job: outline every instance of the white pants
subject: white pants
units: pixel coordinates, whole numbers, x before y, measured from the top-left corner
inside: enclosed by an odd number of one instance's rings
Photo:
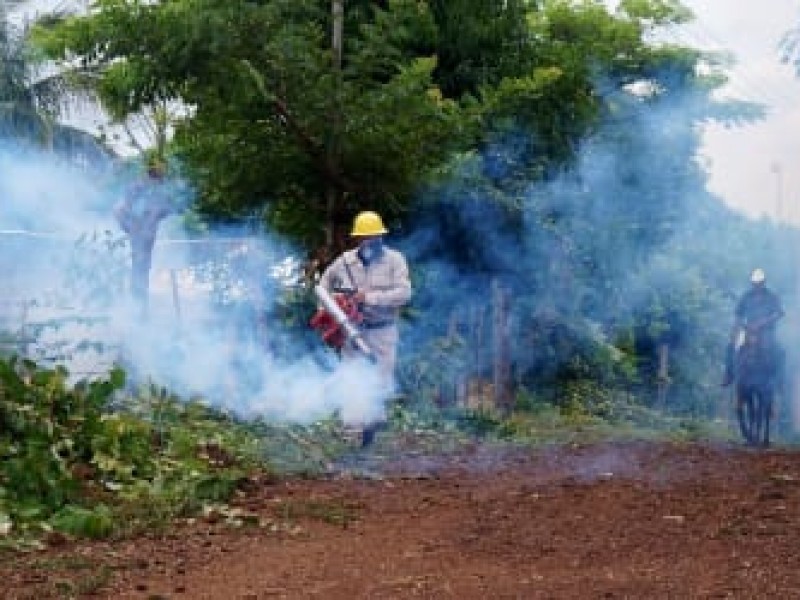
[[[399,329],[396,323],[382,327],[372,328],[362,328],[362,334],[365,342],[373,352],[377,360],[377,366],[387,388],[393,390],[395,382],[395,373],[397,354],[397,347],[399,340]],[[343,349],[343,358],[349,358],[364,357],[359,350],[348,343]]]

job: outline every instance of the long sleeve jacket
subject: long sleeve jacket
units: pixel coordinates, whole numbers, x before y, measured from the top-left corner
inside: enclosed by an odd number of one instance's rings
[[[328,292],[347,291],[362,291],[366,294],[363,309],[365,323],[372,324],[395,321],[402,306],[409,302],[411,295],[411,288],[407,263],[404,257],[400,252],[384,246],[381,255],[367,265],[360,259],[357,250],[346,251],[330,264],[323,274],[320,283]]]

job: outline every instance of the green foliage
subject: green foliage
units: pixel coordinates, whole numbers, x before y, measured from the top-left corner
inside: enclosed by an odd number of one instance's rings
[[[226,500],[247,475],[266,468],[261,441],[233,419],[196,402],[183,402],[163,389],[151,385],[126,398],[116,413],[105,418],[106,433],[97,439],[97,450],[93,461],[106,487],[112,489],[120,503],[119,512],[127,517],[127,523],[120,523],[118,529],[123,531],[147,525],[162,525],[172,518],[197,511],[206,503]]]
[[[107,157],[106,151],[90,134],[59,122],[58,118],[70,98],[66,80],[52,70],[41,53],[28,42],[29,27],[12,24],[8,18],[8,1],[0,4],[0,136],[12,139],[20,146],[44,147],[71,158],[79,155],[84,160],[101,160]]]
[[[455,152],[471,151],[520,128],[535,140],[531,156],[519,166],[518,177],[537,179],[573,156],[576,142],[590,130],[603,110],[605,79],[617,87],[641,78],[655,78],[660,67],[685,63],[684,73],[691,71],[696,54],[666,51],[644,40],[652,28],[680,21],[688,15],[674,2],[629,2],[614,16],[600,2],[488,2],[395,0],[388,3],[346,2],[341,66],[332,56],[330,6],[316,0],[278,0],[265,3],[182,0],[160,3],[131,3],[120,0],[99,0],[91,13],[41,25],[33,37],[51,58],[82,57],[84,73],[95,73],[96,88],[106,107],[118,118],[171,99],[193,107],[177,125],[176,146],[200,192],[199,206],[204,213],[228,219],[254,213],[264,215],[275,227],[312,247],[338,226],[345,227],[353,212],[368,204],[392,219],[403,214],[421,185],[443,167]]]
[[[412,355],[401,355],[398,377],[401,387],[420,401],[437,403],[441,400],[440,396],[443,390],[451,388],[469,372],[467,367],[475,349],[471,349],[464,338],[456,334],[433,339]]]
[[[129,2],[125,0],[99,0],[91,13],[41,25],[34,37],[51,58],[80,59],[107,108],[118,118],[175,100],[188,107],[178,123],[173,147],[199,191],[198,211],[225,220],[253,214],[312,248],[347,224],[353,212],[369,203],[392,222],[423,216],[440,237],[427,258],[451,263],[484,277],[510,273],[520,291],[515,306],[517,382],[570,415],[613,419],[631,403],[619,390],[634,390],[643,408],[652,405],[654,348],[665,342],[680,350],[673,370],[676,408],[708,412],[712,361],[724,328],[687,336],[729,306],[717,286],[703,282],[722,266],[730,276],[736,261],[727,256],[690,270],[710,249],[682,240],[694,253],[666,246],[679,237],[688,210],[705,211],[711,203],[696,155],[699,144],[698,121],[711,117],[730,122],[759,118],[754,105],[713,103],[710,94],[723,80],[720,74],[699,75],[698,62],[719,64],[719,59],[689,48],[654,42],[656,28],[687,21],[692,14],[675,0],[623,0],[612,14],[603,2],[589,0],[431,1],[345,2],[342,64],[332,53],[330,4],[319,0]],[[443,331],[464,295],[438,302],[449,282],[420,281],[416,322],[430,333],[416,356],[402,356],[401,380],[412,393],[430,402],[473,369],[486,371],[487,363],[463,336]],[[314,304],[308,290],[290,290],[268,318],[282,321],[287,336],[302,335]],[[160,474],[159,465],[112,460],[120,449],[97,447],[105,472],[122,482]],[[104,422],[104,441],[124,447],[145,433],[115,436],[116,422]]]
[[[108,379],[79,385],[71,388],[66,384],[67,372],[60,368],[52,370],[39,369],[31,362],[13,358],[8,361],[0,361],[0,491],[0,510],[15,520],[26,520],[47,517],[52,511],[77,497],[79,483],[71,469],[92,455],[92,440],[102,428],[101,415],[114,392],[122,386],[124,378],[121,372],[113,370]]]
[[[428,4],[436,25],[436,36],[429,42],[432,46],[429,51],[436,54],[439,60],[436,72],[436,81],[446,96],[459,99],[468,96],[477,96],[480,89],[497,85],[506,77],[514,77],[529,71],[532,65],[531,38],[528,22],[534,4],[526,0],[516,0],[500,3],[489,0],[430,0]]]
[[[133,396],[121,394],[125,381],[124,372],[115,369],[103,380],[67,385],[67,373],[63,369],[45,370],[28,361],[13,358],[0,362],[0,519],[3,534],[28,535],[51,528],[73,535],[100,537],[166,523],[168,519],[200,509],[206,502],[226,501],[245,477],[266,468],[261,439],[234,420],[197,403],[185,403],[152,386]]]
[[[618,7],[619,11],[625,13],[638,22],[651,26],[687,23],[694,17],[691,10],[685,6],[678,0],[621,0]]]
[[[564,387],[564,399],[559,406],[529,390],[519,389],[514,409],[507,415],[488,407],[471,409],[461,406],[438,408],[426,403],[394,405],[389,418],[390,432],[384,442],[387,447],[394,447],[393,436],[407,445],[426,447],[441,453],[471,444],[479,437],[484,444],[504,444],[535,446],[571,443],[588,443],[612,440],[732,440],[735,436],[733,425],[705,419],[671,415],[642,405],[631,395],[623,391],[611,391],[588,380]]]
[[[107,537],[114,529],[113,515],[109,507],[101,504],[89,509],[80,506],[68,505],[59,510],[50,518],[49,523],[55,530],[68,534],[81,537],[98,538]]]
[[[459,423],[462,428],[471,435],[482,436],[494,435],[496,434],[502,437],[508,437],[504,425],[503,418],[497,413],[485,410],[468,410],[464,414]]]
[[[53,27],[38,29],[35,39],[52,56],[64,58],[75,52],[83,58],[85,67],[101,73],[97,90],[112,114],[121,117],[166,99],[179,99],[194,108],[177,129],[176,145],[200,191],[200,209],[228,219],[269,206],[274,223],[311,245],[321,238],[321,229],[295,224],[348,219],[356,206],[369,201],[388,214],[397,213],[397,200],[415,189],[421,173],[444,159],[458,137],[455,106],[441,97],[431,79],[436,64],[432,57],[409,55],[401,46],[417,34],[430,36],[431,22],[424,4],[407,1],[390,2],[385,8],[347,3],[344,62],[340,71],[332,67],[329,34],[329,12],[314,0],[283,0],[266,3],[180,0],[166,3],[146,4],[101,0],[92,14],[68,19]],[[331,191],[336,197],[335,214],[330,214],[327,203]]]

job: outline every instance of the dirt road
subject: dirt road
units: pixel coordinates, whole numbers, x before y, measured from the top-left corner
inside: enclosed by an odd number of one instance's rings
[[[80,597],[142,599],[349,599],[650,598],[800,598],[800,452],[784,450],[756,451],[731,446],[628,442],[530,449],[477,445],[450,455],[408,454],[389,459],[366,456],[336,467],[328,479],[253,483],[237,503],[237,511],[219,511],[161,536],[118,542],[69,544],[5,563],[0,569],[5,598]]]

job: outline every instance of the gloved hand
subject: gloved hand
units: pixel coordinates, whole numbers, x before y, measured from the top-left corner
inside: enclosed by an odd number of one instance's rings
[[[355,303],[359,305],[363,305],[365,303],[366,293],[363,291],[359,290],[354,294],[352,298]]]

